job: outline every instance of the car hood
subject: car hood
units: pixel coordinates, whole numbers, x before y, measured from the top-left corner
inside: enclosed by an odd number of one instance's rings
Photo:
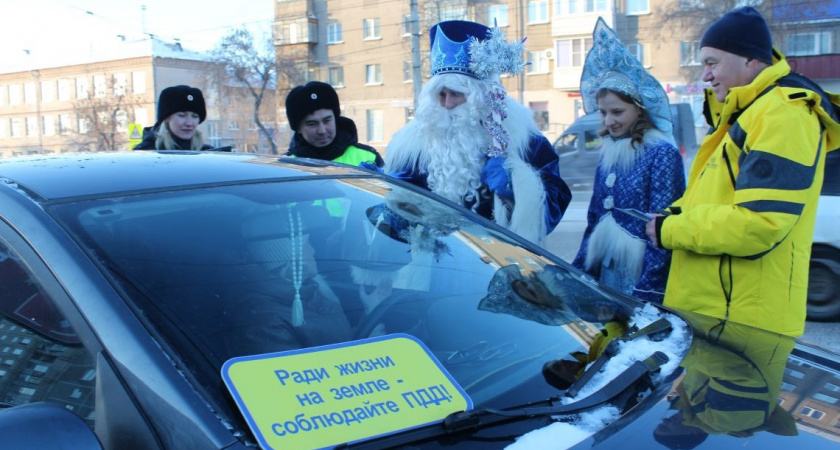
[[[840,366],[837,354],[786,337],[743,325],[682,311],[676,311],[691,325],[695,338],[678,371],[673,374],[670,390],[663,396],[650,396],[653,401],[641,403],[632,411],[580,442],[567,442],[560,447],[587,448],[627,448],[627,442],[633,442],[633,448],[651,448],[662,446],[669,448],[778,448],[782,446],[797,448],[837,448],[840,437],[836,427],[839,395],[836,380],[840,380]],[[573,430],[599,421],[583,414],[579,420],[569,423],[556,423],[521,437],[511,448],[539,448],[549,442],[555,447],[564,441],[563,436],[574,436]]]

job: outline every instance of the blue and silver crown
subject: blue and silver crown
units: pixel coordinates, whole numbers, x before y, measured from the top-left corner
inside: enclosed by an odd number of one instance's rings
[[[635,56],[629,52],[613,29],[612,30],[600,16],[593,31],[593,45],[586,57],[581,76],[580,90],[585,112],[590,113],[598,110],[596,95],[601,88],[605,88],[628,95],[640,106],[647,111],[655,127],[666,134],[672,133],[673,127],[668,97],[660,82],[649,73]]]
[[[431,50],[431,60],[432,64],[431,71],[432,76],[445,73],[458,73],[481,79],[470,66],[471,59],[470,54],[470,44],[474,41],[480,41],[488,38],[491,29],[475,22],[453,20],[441,22],[431,28],[430,32]]]

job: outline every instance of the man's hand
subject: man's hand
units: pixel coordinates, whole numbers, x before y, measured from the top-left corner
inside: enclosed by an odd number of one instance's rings
[[[656,218],[662,216],[662,214],[651,214],[654,219],[646,223],[645,230],[646,235],[647,235],[655,247],[659,247],[659,243],[658,238],[656,231]]]
[[[481,182],[486,185],[493,192],[500,197],[506,199],[513,199],[513,194],[508,174],[503,165],[505,161],[505,157],[493,157],[489,158],[481,173]]]

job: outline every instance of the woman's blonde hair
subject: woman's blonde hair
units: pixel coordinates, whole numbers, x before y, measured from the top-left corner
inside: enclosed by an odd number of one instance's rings
[[[166,121],[163,121],[158,129],[155,144],[155,148],[161,150],[172,150],[176,149],[176,143]],[[204,140],[202,132],[200,130],[196,129],[194,134],[190,141],[190,148],[181,150],[201,150],[204,145]]]

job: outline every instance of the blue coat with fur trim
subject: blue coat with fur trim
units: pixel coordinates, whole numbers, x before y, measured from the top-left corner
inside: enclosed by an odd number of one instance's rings
[[[478,204],[461,202],[465,206],[532,242],[542,245],[546,236],[554,229],[561,219],[572,197],[571,191],[560,175],[557,155],[549,141],[541,134],[533,120],[531,111],[511,98],[506,97],[507,117],[501,124],[509,138],[506,157],[487,158],[481,175],[482,185],[479,191]],[[427,164],[423,155],[427,152],[428,136],[423,135],[420,124],[416,118],[396,133],[389,144],[386,154],[386,172],[429,190]],[[423,87],[424,101],[436,105],[439,87],[444,85],[441,77],[435,77]]]
[[[505,170],[509,173],[510,181],[508,188],[514,199],[504,199],[496,196],[487,184],[483,184],[479,190],[480,197],[477,206],[474,202],[465,202],[464,206],[489,219],[494,220],[533,242],[540,243],[559,223],[572,198],[571,190],[559,174],[558,157],[548,140],[542,134],[531,134],[529,138],[528,149],[523,161],[515,155],[509,155],[503,163]],[[539,176],[544,193],[544,202],[542,206],[544,221],[542,230],[531,230],[525,231],[521,228],[517,229],[515,225],[517,198],[517,185],[524,185],[520,190],[524,196],[526,180],[519,184],[515,171],[522,173],[528,171],[522,166],[522,162],[526,163],[533,172]],[[428,173],[416,165],[409,167],[388,167],[391,173],[402,179],[429,190],[427,181]],[[495,211],[504,211],[504,217]],[[491,163],[493,158],[488,158],[486,162]],[[533,191],[528,195],[535,195]]]
[[[655,130],[647,130],[641,152],[629,168],[623,169],[617,165],[607,172],[604,167],[604,153],[608,148],[602,149],[602,157],[595,175],[593,193],[587,215],[587,224],[579,251],[572,264],[599,279],[602,265],[611,261],[614,267],[625,271],[630,280],[637,280],[627,294],[646,300],[662,303],[670,266],[671,252],[653,245],[645,234],[646,222],[613,209],[618,208],[635,209],[644,212],[657,212],[670,205],[675,200],[681,197],[685,189],[685,173],[682,157],[670,139]],[[604,139],[604,146],[621,145],[607,135]],[[626,138],[624,146],[630,142]],[[625,147],[622,151],[631,151]]]

